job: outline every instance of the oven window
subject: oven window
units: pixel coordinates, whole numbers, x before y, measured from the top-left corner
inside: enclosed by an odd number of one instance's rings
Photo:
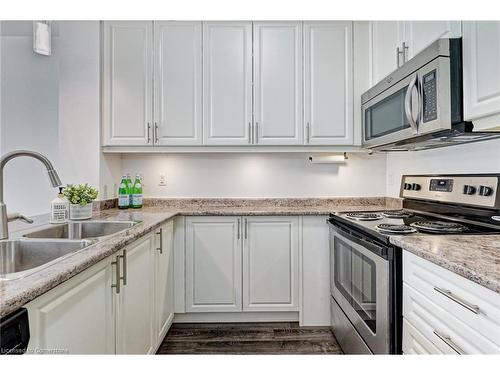
[[[365,136],[366,140],[372,139],[392,133],[410,127],[408,119],[406,117],[404,110],[404,103],[407,87],[405,87],[370,107],[365,112]]]
[[[338,237],[334,238],[334,282],[335,286],[342,294],[373,333],[376,333],[376,265],[372,260],[365,256]]]

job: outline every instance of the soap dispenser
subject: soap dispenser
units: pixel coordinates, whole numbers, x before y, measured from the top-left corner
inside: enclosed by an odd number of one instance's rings
[[[59,192],[57,196],[51,203],[51,218],[50,223],[54,224],[63,223],[67,222],[68,218],[69,208],[69,202],[63,194],[63,187],[59,187]]]

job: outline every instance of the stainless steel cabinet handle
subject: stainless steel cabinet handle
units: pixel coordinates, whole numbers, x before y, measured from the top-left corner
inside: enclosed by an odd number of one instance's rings
[[[157,144],[159,141],[158,131],[159,129],[157,122],[155,122],[154,125],[154,133],[155,143]]]
[[[111,285],[111,288],[116,288],[116,293],[119,294],[120,292],[120,268],[118,256],[116,257],[116,261],[111,262],[112,267],[114,264],[115,268],[115,271],[116,283]]]
[[[310,124],[311,123],[307,122],[306,129],[306,141],[309,145],[310,141]]]
[[[253,143],[252,128],[252,124],[250,121],[248,124],[249,129],[248,127],[248,140],[251,145]]]
[[[480,310],[479,306],[470,303],[452,293],[450,290],[443,289],[439,287],[435,286],[434,285],[434,290],[440,293],[470,311],[474,313],[475,314],[479,314]]]
[[[160,227],[159,232],[155,233],[160,236],[159,238],[160,244],[159,242],[159,247],[157,249],[161,255],[162,253],[163,255],[163,244],[162,231],[162,227],[161,229]]]
[[[151,129],[151,126],[149,122],[147,124],[147,143],[149,144],[151,141],[150,133]]]
[[[237,238],[239,241],[240,237],[240,224],[241,226],[240,218],[238,218],[237,221]]]
[[[433,333],[446,344],[458,354],[462,355],[465,354],[466,354],[462,349],[455,344],[449,336],[445,335],[442,334],[434,330]]]
[[[121,258],[123,262],[123,275],[118,279],[123,281],[123,285],[127,285],[127,254],[125,249],[124,248],[122,255],[118,255],[117,258],[117,263],[119,260],[119,258]]]
[[[257,121],[255,124],[255,132],[254,143],[257,144],[258,144],[259,138],[258,139],[259,129],[259,124]]]
[[[403,54],[403,50],[398,47],[397,47],[396,51],[397,55],[397,67],[399,68],[401,65],[401,60],[400,56]],[[403,59],[404,61],[404,58]]]
[[[416,87],[418,91],[418,75],[416,74],[411,80],[408,86],[405,97],[404,107],[406,116],[414,133],[418,133],[418,117],[416,121],[413,116],[412,97],[413,91]]]
[[[408,58],[408,51],[409,47],[404,41],[402,44],[403,63],[406,63],[408,61],[407,56]]]
[[[247,220],[245,217],[244,222],[244,238],[247,239]]]

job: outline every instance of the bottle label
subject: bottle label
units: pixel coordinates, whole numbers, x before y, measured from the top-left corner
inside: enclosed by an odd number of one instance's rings
[[[132,199],[132,205],[135,206],[141,206],[142,204],[143,199],[142,194],[133,194]]]
[[[126,195],[119,195],[118,199],[118,203],[119,207],[128,207],[130,203],[130,199],[128,194]]]

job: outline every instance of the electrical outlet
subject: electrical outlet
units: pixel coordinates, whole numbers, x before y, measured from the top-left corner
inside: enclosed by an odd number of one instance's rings
[[[159,183],[158,185],[161,186],[166,186],[166,176],[164,174],[160,174]]]

